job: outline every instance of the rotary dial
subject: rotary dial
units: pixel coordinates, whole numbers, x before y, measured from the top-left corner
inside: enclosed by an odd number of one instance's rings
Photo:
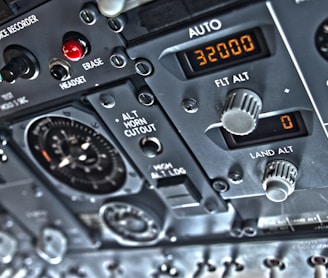
[[[29,147],[34,157],[46,171],[57,179],[70,187],[87,193],[102,194],[111,193],[118,190],[123,186],[126,175],[126,170],[123,160],[118,152],[107,139],[92,128],[80,122],[67,118],[54,116],[39,119],[32,124],[28,131],[27,138]]]
[[[113,202],[103,205],[100,210],[100,215],[107,227],[115,234],[120,238],[120,240],[127,244],[130,243],[150,242],[156,240],[160,233],[160,229],[158,224],[156,220],[149,214],[145,211],[135,206],[126,203]]]

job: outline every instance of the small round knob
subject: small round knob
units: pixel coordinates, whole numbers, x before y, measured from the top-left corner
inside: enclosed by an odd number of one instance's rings
[[[261,111],[262,107],[262,102],[260,98],[256,93],[251,90],[243,88],[233,90],[229,93],[225,103],[221,118],[222,125],[227,131],[235,135],[240,135],[238,136],[246,135],[252,132],[256,127],[259,115]]]
[[[298,171],[295,165],[287,161],[283,160],[274,160],[267,164],[265,173],[262,185],[265,191],[266,191],[266,195],[268,199],[274,202],[282,202],[286,200],[289,195],[293,192],[295,188],[295,184]]]
[[[18,245],[18,243],[16,239],[10,235],[2,231],[0,231],[0,263],[7,264],[11,262],[15,255],[17,251]]]
[[[61,231],[51,227],[47,227],[42,230],[37,243],[37,247],[36,250],[39,256],[47,262],[54,265],[60,263],[63,259],[66,253],[68,245],[67,239],[65,235]]]

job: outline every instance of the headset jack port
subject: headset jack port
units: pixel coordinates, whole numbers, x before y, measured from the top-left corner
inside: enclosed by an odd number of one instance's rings
[[[70,64],[64,60],[63,60],[59,58],[54,58],[49,61],[49,69],[51,76],[55,79],[60,81],[64,81],[70,79],[72,75],[72,72]]]

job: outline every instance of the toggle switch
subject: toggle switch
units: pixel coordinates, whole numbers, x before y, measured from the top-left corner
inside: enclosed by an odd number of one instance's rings
[[[264,264],[266,267],[270,269],[270,278],[275,278],[282,277],[281,274],[282,272],[285,268],[286,267],[283,261],[277,258],[273,257],[272,258],[268,258],[264,260]]]
[[[328,264],[328,260],[326,257],[319,255],[317,256],[313,256],[309,258],[308,262],[313,268],[314,266],[314,278],[326,278],[327,273],[326,268]]]
[[[0,81],[5,81],[9,83],[13,83],[16,79],[20,78],[27,79],[34,79],[38,76],[39,72],[39,65],[37,60],[31,52],[25,48],[17,45],[13,45],[8,47],[4,50],[4,60],[6,64],[0,71]]]

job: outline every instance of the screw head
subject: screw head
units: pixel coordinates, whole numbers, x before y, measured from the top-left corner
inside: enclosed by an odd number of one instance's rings
[[[99,99],[100,103],[104,108],[109,109],[113,108],[114,107],[116,103],[115,99],[112,95],[108,94],[105,94],[101,95]]]
[[[221,193],[225,192],[229,190],[229,185],[226,181],[221,179],[218,179],[216,180],[212,183],[213,190],[214,189],[216,192]]]
[[[141,76],[146,77],[152,74],[153,70],[153,68],[152,64],[148,61],[144,59],[140,59],[142,60],[138,60],[135,64],[135,67],[136,73],[140,75]]]
[[[182,101],[183,110],[184,108],[185,112],[190,113],[195,113],[197,112],[199,108],[199,104],[197,100],[192,98],[187,98]]]
[[[242,182],[243,180],[243,176],[241,172],[239,171],[231,171],[228,175],[229,180],[233,183],[238,184]]]
[[[116,68],[123,68],[127,65],[127,61],[128,59],[126,55],[123,51],[116,51],[111,55],[109,59],[112,66],[114,66]]]
[[[147,88],[145,88],[141,90],[138,95],[138,99],[139,103],[143,105],[149,107],[147,106],[152,106],[155,102],[155,98],[151,91]]]
[[[125,21],[123,17],[121,16],[117,17],[109,18],[108,21],[108,25],[111,30],[116,33],[119,33],[123,31],[125,26]]]

